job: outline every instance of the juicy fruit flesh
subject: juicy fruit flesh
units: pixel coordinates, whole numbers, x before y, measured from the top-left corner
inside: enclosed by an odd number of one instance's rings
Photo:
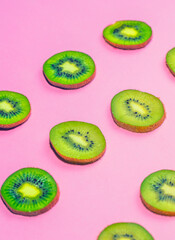
[[[167,53],[166,58],[166,62],[170,69],[175,73],[175,48],[172,49]]]
[[[95,64],[91,57],[88,55],[84,53],[73,51],[67,51],[56,54],[50,58],[44,63],[43,68],[44,73],[47,79],[56,83],[61,83],[59,84],[67,85],[76,84],[84,81],[92,76],[92,75],[95,71]]]
[[[32,198],[39,197],[37,196],[42,194],[42,192],[39,187],[36,186],[30,183],[26,183],[28,182],[24,183],[17,189],[17,192],[21,194],[23,198],[24,197]]]
[[[117,239],[117,238],[121,240],[126,240],[130,239],[128,240],[133,239],[132,236],[133,235],[130,235],[126,234],[129,236],[125,237],[124,237],[120,235],[119,237],[119,235],[113,238],[116,239]]]
[[[27,98],[23,95],[19,93],[7,91],[0,91],[0,125],[6,125],[14,123],[19,121],[25,118],[30,112],[30,104]]]
[[[138,45],[142,43],[147,41],[151,36],[152,35],[152,31],[150,27],[146,23],[138,21],[131,21],[127,20],[129,21],[119,21],[111,25],[106,27],[103,32],[103,36],[112,43],[118,44],[121,45]]]
[[[14,111],[14,108],[11,103],[10,103],[5,100],[1,102],[0,103],[0,107],[1,111],[6,112],[4,111],[9,112]]]
[[[141,195],[145,202],[156,209],[163,211],[171,212],[175,212],[175,171],[169,170],[162,170],[151,174],[147,177],[144,180],[141,185]]]
[[[93,158],[97,156],[104,151],[106,143],[103,135],[98,127],[92,124],[81,122],[71,121],[69,122],[64,122],[57,125],[51,129],[50,134],[50,140],[56,151],[62,155],[66,157],[80,159],[88,159]]]
[[[164,113],[164,109],[163,105],[160,100],[156,97],[150,94],[136,90],[125,90],[115,95],[112,100],[111,105],[111,110],[114,117],[114,118],[120,122],[135,126],[149,126],[157,122],[163,117]]]
[[[76,66],[77,65],[69,62],[66,62],[61,65],[60,66],[62,69],[63,67],[63,72],[68,71],[68,72],[73,73],[79,70],[80,69]]]
[[[49,203],[53,201],[53,200],[57,194],[57,185],[55,181],[51,175],[45,171],[37,168],[25,168],[19,170],[8,177],[1,187],[1,195],[5,202],[10,208],[20,212],[31,212],[38,211],[46,207]]]
[[[144,239],[149,240],[153,240],[153,238],[146,229],[144,229],[141,225],[134,223],[115,223],[105,228],[100,234],[98,238],[98,240],[142,240]]]
[[[73,135],[75,134],[70,134],[69,137],[72,141],[73,142],[74,142],[78,145],[82,145],[83,147],[87,147],[88,146],[88,142],[85,140],[87,139],[85,139],[81,136]]]
[[[160,189],[161,192],[162,190],[165,195],[170,195],[174,197],[175,197],[175,186],[171,185],[173,186],[170,185],[170,186],[166,184],[164,184]]]
[[[122,31],[121,29],[121,34],[126,36],[129,37],[136,37],[138,33],[138,31],[136,29],[128,27],[125,27]]]

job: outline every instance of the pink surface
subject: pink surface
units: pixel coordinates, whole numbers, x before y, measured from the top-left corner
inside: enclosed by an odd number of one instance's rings
[[[46,213],[36,217],[26,217],[15,215],[8,211],[4,204],[0,200],[0,239],[5,240],[39,239],[86,240],[92,240],[96,239],[101,230],[113,222],[129,221],[138,223],[145,227],[157,240],[170,240],[175,238],[175,217],[160,216],[150,212],[142,204],[139,197],[139,190],[141,182],[148,174],[161,169],[175,169],[174,130],[175,114],[174,107],[175,79],[170,73],[165,64],[166,53],[175,46],[175,32],[174,1],[160,1],[115,0],[85,1],[34,0],[28,1],[16,0],[11,2],[3,0],[1,4],[0,12],[1,24],[0,64],[1,68],[1,80],[0,89],[20,92],[27,96],[31,103],[32,111],[30,119],[22,125],[12,130],[0,132],[0,150],[1,154],[0,173],[0,186],[11,173],[23,167],[39,167],[50,172],[59,185],[61,194],[60,199],[56,206]],[[59,160],[49,146],[49,130],[59,122],[74,120],[89,122],[98,125],[105,136],[107,143],[107,149],[103,158],[93,164],[84,166],[78,166],[67,164]],[[136,134],[117,127],[111,118],[110,103],[113,96],[118,92],[130,88],[148,92],[158,97],[163,101],[167,114],[167,118],[161,127],[152,132],[145,134]],[[81,89],[73,90],[63,90],[52,86],[47,83],[42,73],[42,66],[45,60],[54,54],[66,50],[77,50],[88,54],[94,59],[97,69],[96,77],[91,83]],[[151,41],[145,48],[133,51],[126,51],[113,48],[104,41],[102,35],[103,28],[116,21],[127,19],[144,21],[152,27],[153,37]]]

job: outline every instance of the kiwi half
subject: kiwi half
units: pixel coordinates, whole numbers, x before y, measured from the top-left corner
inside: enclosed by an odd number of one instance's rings
[[[16,92],[6,91],[0,91],[0,128],[3,129],[9,129],[17,126],[23,123],[29,118],[31,111],[31,109],[29,101],[26,96]]]
[[[141,225],[134,223],[120,222],[122,223],[115,223],[111,225],[110,225],[103,230],[98,237],[98,239],[96,240],[154,240],[154,239],[150,233],[144,228]]]
[[[120,92],[114,96],[111,102],[111,108],[112,116],[115,122],[118,126],[133,132],[148,132],[153,130],[159,127],[163,122],[165,118],[165,112],[164,107],[160,99],[148,93],[139,91],[137,90],[125,90],[121,92]]]
[[[146,177],[142,183],[140,189],[140,193],[141,199],[144,205],[150,210],[158,214],[171,216],[175,216],[175,171],[171,170],[162,170],[155,172]]]
[[[171,48],[173,49],[169,50],[166,56],[166,62],[167,66],[172,74],[175,76],[175,48]]]
[[[86,164],[91,163],[101,158],[105,151],[106,146],[106,142],[104,137],[102,133],[99,128],[95,125],[89,123],[76,121],[67,121],[69,122],[64,122],[57,125],[52,128],[50,132],[50,140],[51,146],[61,159],[69,163],[80,164]]]
[[[49,83],[57,87],[63,88],[66,89],[72,89],[79,88],[87,84],[91,81],[92,81],[95,76],[95,64],[92,58],[88,55],[84,53],[75,51],[64,51],[66,52],[61,52],[51,57],[44,63],[43,67],[43,71],[46,78]]]
[[[141,48],[148,44],[148,43],[151,39],[152,34],[152,30],[150,26],[149,27],[146,23],[139,21],[129,20],[126,20],[122,21],[118,21],[113,24],[106,27],[103,31],[103,36],[106,41],[111,45],[118,48],[125,49],[136,49]]]
[[[34,216],[43,213],[47,211],[55,205],[59,198],[59,190],[57,185],[55,181],[51,175],[47,172],[41,169],[37,168],[24,168],[17,171],[8,177],[3,184],[1,188],[1,197],[3,201],[7,207],[10,211],[16,214],[27,216]]]

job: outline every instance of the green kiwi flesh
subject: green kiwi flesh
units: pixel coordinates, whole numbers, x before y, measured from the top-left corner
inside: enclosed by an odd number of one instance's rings
[[[69,122],[64,122],[57,125],[52,128],[50,132],[50,142],[52,147],[55,151],[61,158],[67,162],[77,164],[85,164],[93,162],[100,158],[104,154],[106,146],[106,142],[104,137],[102,133],[99,128],[95,125],[89,123],[76,121],[67,121]]]
[[[175,216],[175,171],[171,170],[161,170],[156,172],[155,172],[146,177],[142,183],[140,189],[140,193],[143,204],[150,210],[158,214],[165,215]]]
[[[51,57],[44,63],[43,67],[43,71],[45,76],[49,83],[50,83],[55,86],[62,88],[69,89],[74,88],[78,88],[83,86],[90,82],[94,77],[95,75],[95,64],[92,58],[88,55],[84,53],[75,51],[64,51],[66,52],[61,52]]]
[[[41,169],[37,168],[24,168],[15,172],[6,179],[1,188],[1,197],[3,201],[10,211],[16,214],[27,216],[34,216],[45,212],[55,205],[58,200],[59,196],[59,192],[58,187],[55,181],[51,175],[47,172]]]
[[[129,20],[126,20],[122,21],[118,21],[106,27],[103,31],[103,36],[106,41],[113,46],[118,48],[127,49],[136,49],[144,47],[151,39],[152,34],[152,30],[150,26],[145,23],[140,21]]]
[[[161,125],[165,118],[165,112],[164,107],[160,99],[148,93],[139,91],[137,90],[125,90],[120,92],[114,96],[111,102],[111,110],[113,118],[117,125],[128,130],[136,132],[148,132],[153,130]]]
[[[166,56],[166,63],[171,73],[175,76],[175,48],[173,48],[169,51],[168,52]]]
[[[30,115],[31,108],[30,105],[29,101],[26,96],[16,92],[6,91],[0,91],[0,128],[4,128],[6,129],[15,127],[21,124],[27,120]]]
[[[115,223],[111,225],[110,225],[103,230],[98,237],[98,239],[96,240],[154,240],[154,239],[150,233],[144,228],[140,225],[135,223],[122,222],[120,223]]]

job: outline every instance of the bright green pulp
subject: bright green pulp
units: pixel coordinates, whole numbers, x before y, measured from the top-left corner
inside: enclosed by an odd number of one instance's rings
[[[163,117],[164,113],[164,108],[162,102],[156,97],[148,93],[139,91],[137,90],[125,90],[121,92],[120,92],[114,96],[111,102],[111,110],[114,117],[117,121],[134,126],[148,126],[152,125],[157,122]]]
[[[92,124],[83,122],[74,121],[70,121],[68,122],[64,122],[57,125],[52,128],[50,132],[50,140],[53,146],[57,152],[66,157],[77,159],[89,159],[93,158],[97,156],[104,151],[106,144],[105,138],[104,137],[102,133],[98,127]]]
[[[152,33],[151,27],[149,26],[145,23],[140,21],[135,21],[128,20],[124,21],[118,21],[115,23],[106,27],[103,32],[103,37],[112,43],[120,45],[138,45],[145,42],[151,37]]]
[[[168,52],[166,56],[166,62],[168,66],[172,71],[174,74],[175,72],[175,48],[174,48],[169,51]]]
[[[141,195],[145,202],[154,208],[161,211],[170,212],[175,212],[175,171],[171,170],[161,170],[156,172],[155,172],[146,177],[142,183],[140,189]]]
[[[38,211],[46,207],[49,203],[53,201],[57,193],[57,185],[55,181],[51,175],[45,171],[37,168],[23,168],[10,175],[3,184],[1,188],[1,194],[4,200],[10,208],[20,212],[33,212]]]
[[[140,225],[135,223],[128,223],[125,222],[121,223],[115,223],[105,228],[100,234],[98,238],[98,240],[154,240],[153,238],[147,230]]]
[[[73,51],[66,51],[54,55],[45,62],[43,66],[43,71],[47,79],[53,82],[65,85],[71,85],[80,83],[91,77],[95,70],[95,64],[91,57],[85,53]]]
[[[15,123],[22,120],[23,119],[29,114],[31,109],[29,101],[25,96],[19,93],[8,91],[0,91],[0,124],[2,125],[6,125]]]

